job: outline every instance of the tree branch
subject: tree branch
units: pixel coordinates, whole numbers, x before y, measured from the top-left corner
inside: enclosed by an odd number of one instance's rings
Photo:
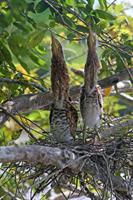
[[[63,17],[63,16],[55,6],[53,6],[53,2],[49,2],[48,0],[44,0],[45,3],[49,5],[49,6],[55,13],[60,19],[60,23],[64,26],[66,27],[73,32],[81,36],[83,36],[85,35],[79,32],[75,29],[74,29],[67,23],[66,22]]]
[[[0,84],[6,83],[9,84],[16,84],[23,85],[36,88],[43,92],[47,92],[47,89],[45,88],[41,85],[37,83],[29,81],[25,81],[14,79],[4,78],[0,78]]]
[[[6,163],[9,162],[17,162],[21,161],[31,163],[40,163],[44,165],[44,166],[52,164],[56,166],[58,166],[62,167],[63,161],[63,157],[59,148],[55,148],[43,146],[35,145],[32,145],[30,146],[17,147],[13,146],[0,147],[0,162]]]
[[[115,73],[117,74],[111,76],[98,81],[98,83],[102,88],[106,88],[114,85],[121,81],[125,80],[129,80],[129,75],[127,71],[128,70],[124,70],[118,73]],[[76,70],[73,68],[70,69],[77,75],[81,75],[80,76],[84,77],[84,72],[80,70]],[[133,67],[128,69],[131,74],[133,74]]]
[[[52,96],[49,91],[45,93],[29,94],[25,95],[21,95],[13,99],[8,101],[0,106],[2,107],[9,112],[14,115],[15,115],[20,112],[30,112],[37,109],[49,109],[49,108],[52,103]],[[5,113],[1,112],[0,115],[0,125],[2,125],[8,118]]]
[[[130,96],[124,93],[119,93],[115,95],[117,96],[121,99],[119,100],[123,100],[121,101],[131,107],[133,107],[133,97]]]
[[[126,128],[126,130],[129,129],[133,127],[133,119],[128,119],[130,120],[126,120],[122,122],[118,122],[116,119],[116,122],[114,126],[107,128],[106,128],[102,131],[100,133],[101,138],[104,139],[110,137],[112,135],[116,137],[118,134],[119,132],[121,135],[121,137],[125,134],[123,133]]]
[[[76,174],[80,172],[84,172],[88,173],[96,179],[99,180],[105,184],[106,184],[110,191],[110,182],[108,181],[109,175],[111,179],[113,192],[117,193],[118,192],[122,192],[122,196],[125,192],[126,196],[128,194],[128,190],[127,183],[122,177],[119,177],[115,176],[110,170],[110,176],[108,173],[106,159],[108,159],[107,156],[111,156],[117,159],[118,153],[117,151],[123,152],[123,156],[125,153],[124,145],[121,145],[123,149],[120,149],[120,145],[119,143],[119,148],[117,150],[117,144],[115,144],[115,148],[114,149],[114,145],[109,144],[106,146],[102,146],[99,148],[95,148],[95,146],[86,145],[66,147],[67,146],[57,147],[43,146],[35,145],[19,147],[10,146],[4,147],[0,147],[0,162],[5,163],[12,162],[10,163],[19,162],[26,162],[33,165],[37,167],[37,164],[40,164],[45,167],[50,165],[55,166],[62,171],[65,169],[70,169],[71,173]],[[130,150],[128,154],[131,154]],[[126,150],[127,148],[127,143],[126,145]],[[128,144],[129,146],[130,148],[130,144]],[[127,156],[128,152],[126,152]],[[105,153],[108,152],[108,154]]]
[[[19,112],[30,112],[34,110],[42,109],[46,110],[51,108],[50,107],[53,102],[52,96],[50,92],[45,92],[47,93],[42,93],[23,95],[19,96],[2,104],[1,107],[2,107],[9,112],[14,115],[15,115]],[[114,85],[120,81],[128,79],[128,74],[126,70],[124,70],[112,76],[99,81],[99,83],[103,89],[104,88]],[[70,88],[70,95],[73,101],[77,101],[79,99],[81,87],[79,86],[72,86],[74,87]],[[0,115],[0,125],[1,125],[10,117],[5,114],[6,113],[1,112]],[[133,73],[133,68],[130,68],[131,73]]]

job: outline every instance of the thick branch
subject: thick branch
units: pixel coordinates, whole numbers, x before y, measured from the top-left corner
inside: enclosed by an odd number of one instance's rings
[[[119,82],[125,80],[129,80],[129,75],[127,71],[128,70],[124,70],[120,72],[115,74],[116,75],[113,75],[109,77],[103,79],[99,81],[98,82],[99,85],[103,88],[109,87],[114,85]],[[77,75],[79,75],[83,77],[84,77],[84,75],[83,71],[79,70],[75,70],[74,68],[70,69]],[[130,73],[132,74],[133,72],[133,67],[131,68],[129,68]]]
[[[61,151],[59,148],[45,147],[47,146],[32,145],[32,146],[14,147],[15,146],[0,147],[0,162],[6,163],[7,162],[13,162],[24,161],[30,163],[40,163],[46,165],[44,166],[52,164],[58,167],[63,160],[62,153],[61,155]]]
[[[124,103],[131,107],[133,107],[133,97],[130,96],[124,93],[118,93],[117,95],[122,101]]]
[[[102,148],[97,149],[93,146],[91,147],[86,145],[82,146],[73,147],[68,150],[67,146],[62,148],[56,147],[43,146],[35,145],[31,145],[33,146],[13,147],[15,146],[0,147],[0,162],[6,163],[7,162],[12,162],[10,163],[22,161],[38,166],[35,164],[41,164],[45,166],[52,165],[57,167],[58,169],[63,170],[68,167],[74,174],[78,174],[79,172],[84,171],[88,173],[97,179],[98,179],[104,183],[108,184],[109,189],[110,187],[110,182],[107,182],[107,175],[109,176],[108,172],[107,171],[106,160],[104,157],[105,153],[104,152],[105,147],[100,147]],[[114,192],[122,192],[127,193],[128,189],[127,188],[126,182],[120,177],[115,176],[111,173],[110,176],[112,183],[112,188]],[[111,152],[114,151],[113,146]],[[115,152],[116,154],[116,149]],[[81,155],[79,154],[82,153]]]
[[[41,109],[49,109],[49,108],[52,103],[52,97],[50,93],[51,92],[46,92],[48,93],[40,93],[34,94],[22,95],[17,97],[12,100],[8,101],[2,105],[3,108],[12,114],[15,115],[18,113],[23,112],[30,112],[34,110]],[[1,125],[7,120],[9,116],[8,116],[3,112],[1,112],[0,115],[0,125]]]
[[[99,81],[100,86],[103,88],[104,88],[115,85],[117,83],[124,80],[129,80],[129,75],[126,70],[124,70],[118,73],[116,73],[116,74],[106,78]],[[131,68],[129,69],[130,73],[133,73],[133,68]]]
[[[52,96],[50,92],[45,92],[47,93],[40,93],[34,94],[22,95],[15,98],[9,101],[0,106],[2,107],[9,112],[14,115],[15,115],[21,112],[31,112],[31,111],[40,109],[49,110],[53,101],[53,100]],[[70,94],[72,96],[72,100],[76,100],[80,93],[80,86],[76,86],[71,89]],[[0,117],[0,125],[2,125],[7,119],[8,121],[9,116],[8,116],[3,112],[1,110]]]
[[[23,95],[19,96],[3,104],[2,107],[12,114],[14,114],[14,115],[21,112],[30,112],[34,110],[41,109],[49,109],[52,103],[53,102],[51,93],[49,92],[45,92],[47,93],[42,93]],[[107,78],[99,81],[99,84],[103,87],[101,88],[108,87],[111,85],[115,84],[120,81],[127,79],[128,79],[128,75],[126,70],[123,71],[117,74]],[[81,87],[79,86],[75,86],[70,89],[70,95],[73,101],[79,100],[80,92]],[[2,125],[8,118],[8,117],[5,113],[1,112],[0,115],[0,125]],[[133,68],[130,68],[130,71],[133,72]],[[132,102],[131,103],[132,105]]]
[[[116,136],[117,136],[118,132],[120,134],[121,132],[121,138],[123,134],[124,136],[124,132],[125,128],[127,132],[127,129],[129,129],[133,127],[133,119],[131,119],[121,122],[116,121],[116,124],[114,126],[107,128],[106,127],[103,131],[102,130],[100,134],[101,138],[104,138],[102,139],[110,137],[111,135]]]

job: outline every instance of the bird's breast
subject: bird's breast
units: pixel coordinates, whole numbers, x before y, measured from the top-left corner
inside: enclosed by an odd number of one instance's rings
[[[80,108],[81,110],[82,119],[83,117],[84,124],[90,128],[99,127],[100,125],[101,109],[99,104],[97,100],[97,99],[90,98],[88,99],[85,100],[87,101],[81,102]]]

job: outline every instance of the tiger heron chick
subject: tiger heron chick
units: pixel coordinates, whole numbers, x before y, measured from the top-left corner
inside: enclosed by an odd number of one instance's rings
[[[100,86],[97,85],[97,79],[99,70],[101,67],[100,62],[97,55],[96,48],[96,37],[90,28],[88,39],[87,41],[88,47],[88,52],[87,59],[84,70],[85,77],[84,80],[84,84],[82,88],[80,99],[80,108],[81,114],[83,121],[84,126],[83,131],[83,140],[85,141],[86,128],[94,129],[96,130],[100,125],[101,116],[103,111],[103,100],[101,92]]]
[[[52,134],[57,142],[64,143],[70,143],[73,141],[75,133],[77,126],[77,119],[78,117],[76,109],[73,106],[70,99],[69,94],[69,79],[68,70],[65,61],[63,52],[62,47],[59,41],[52,34],[52,49],[51,70],[51,82],[53,98],[53,104],[51,108],[50,117],[50,129]]]

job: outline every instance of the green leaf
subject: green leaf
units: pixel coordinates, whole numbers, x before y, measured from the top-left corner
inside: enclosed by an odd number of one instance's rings
[[[19,21],[23,23],[26,23],[25,13],[27,9],[28,4],[24,1],[11,0],[10,4],[11,2],[11,10],[13,11],[11,11],[13,15],[13,17],[17,20],[15,21]]]
[[[38,66],[39,62],[39,57],[34,54],[35,53],[29,52],[29,55],[33,62],[35,62]]]
[[[12,69],[14,71],[15,71],[15,67],[13,63],[12,62],[12,58],[10,52],[6,46],[1,42],[0,43],[0,55],[2,60],[7,62]]]
[[[36,46],[41,42],[44,37],[46,30],[44,29],[45,30],[37,31],[36,31],[30,35],[29,39],[28,44],[30,48],[34,48]]]
[[[42,26],[48,26],[50,22],[50,18],[51,12],[49,8],[44,11],[40,13],[34,13],[30,11],[28,13],[28,17],[29,17],[33,20],[34,20],[35,23]]]
[[[67,39],[72,40],[74,39],[75,35],[76,34],[70,33],[67,35]]]
[[[108,20],[114,20],[116,17],[110,13],[102,10],[97,9],[93,12],[97,13],[95,14],[99,16],[99,18],[100,18]]]
[[[26,41],[27,35],[23,34],[25,33],[23,32],[18,29],[16,31],[12,32],[12,33],[8,39],[8,43],[10,48],[12,52],[15,56],[18,55],[16,56],[22,55],[28,53],[25,51],[27,51],[25,47],[26,47]]]
[[[105,28],[107,28],[108,24],[109,24],[107,20],[101,19],[96,25],[95,23],[93,27],[94,29],[97,33],[102,33]]]
[[[0,13],[0,27],[6,28],[6,27],[10,25],[13,20],[13,18],[11,14],[11,11],[8,11],[4,14]]]
[[[92,11],[93,7],[95,0],[87,0],[88,4],[87,5]]]
[[[25,68],[28,73],[29,71],[29,67],[26,62],[23,61],[23,59],[17,57],[17,58],[20,63],[24,68],[24,70]]]
[[[88,33],[88,31],[89,31],[87,27],[79,25],[77,25],[76,28],[77,30],[84,33]]]
[[[35,0],[25,0],[25,2],[30,3],[31,3]]]
[[[63,18],[66,24],[67,24],[71,27],[75,26],[74,25],[72,20],[67,16],[63,16]],[[62,24],[63,22],[60,16],[58,14],[56,17],[56,22]]]
[[[98,0],[99,2],[99,6],[100,4],[101,9],[107,9],[107,4],[106,0]]]
[[[44,11],[48,8],[48,3],[47,5],[44,1],[40,1],[36,6],[35,11],[36,9],[37,13],[40,13]]]
[[[109,55],[111,55],[111,49],[108,48],[104,50],[102,54],[102,58],[108,59]]]
[[[42,59],[36,54],[31,51],[29,51],[29,56],[33,62],[33,63],[37,64],[40,68],[40,66],[45,64],[45,61]]]
[[[118,71],[119,73],[119,71],[124,69],[124,63],[122,61],[121,57],[118,55],[116,55],[117,68],[116,71]]]
[[[28,33],[30,31],[29,26],[24,26],[26,25],[19,22],[16,22],[16,21],[12,24],[14,25],[19,29],[23,31]]]
[[[76,5],[75,4],[75,1],[73,0],[65,0],[66,4],[72,6]]]
[[[8,50],[2,42],[0,44],[0,52],[3,60],[6,59],[9,61],[7,62],[11,62],[12,60],[10,52]]]
[[[54,20],[50,22],[49,25],[50,28],[54,28],[55,26],[56,25]]]

